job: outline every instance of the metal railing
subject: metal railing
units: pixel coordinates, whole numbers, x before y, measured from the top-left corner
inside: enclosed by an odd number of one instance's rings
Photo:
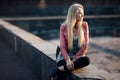
[[[0,18],[0,19],[5,20],[11,21],[24,20],[52,20],[61,19],[65,19],[67,17],[65,16],[46,16],[44,17],[41,16],[37,17],[6,17]],[[85,18],[88,19],[101,18],[120,18],[120,15],[86,15]]]

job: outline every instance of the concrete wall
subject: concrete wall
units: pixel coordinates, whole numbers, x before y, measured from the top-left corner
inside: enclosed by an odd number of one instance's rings
[[[37,76],[39,80],[48,80],[48,74],[51,68],[55,66],[55,54],[57,46],[58,45],[52,44],[32,34],[25,31],[20,28],[2,20],[0,20],[0,39],[1,37],[4,41],[5,40],[9,47],[15,51],[16,55],[22,59],[25,64],[26,62],[26,64],[33,73]],[[68,78],[68,80],[112,80],[108,72],[104,71],[105,70],[100,70],[95,66],[91,64],[90,65],[84,68],[80,69],[78,69],[72,72],[72,76],[71,74]]]
[[[55,66],[54,56],[55,57],[53,54],[55,54],[55,52],[56,46],[53,45],[33,35],[13,25],[8,23],[1,20],[0,21],[0,39],[1,37],[4,41],[5,40],[9,47],[15,51],[17,56],[21,58],[22,58],[22,59],[26,64],[29,68],[29,69],[33,71],[40,80],[48,80],[47,76],[51,67]],[[49,49],[52,48],[52,50]]]

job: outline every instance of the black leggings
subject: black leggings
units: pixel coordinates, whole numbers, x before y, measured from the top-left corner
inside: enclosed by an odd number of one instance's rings
[[[67,79],[67,75],[69,71],[68,70],[66,66],[66,64],[65,60],[60,60],[62,61],[57,62],[57,67],[64,66],[65,70],[66,71],[59,71],[57,76],[57,80],[66,80]],[[82,68],[88,65],[89,65],[90,61],[88,57],[82,57],[80,58],[76,61],[74,63],[74,69]]]

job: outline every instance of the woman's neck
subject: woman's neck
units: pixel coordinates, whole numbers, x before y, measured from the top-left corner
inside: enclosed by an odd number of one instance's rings
[[[82,24],[82,21],[76,21],[76,26],[78,26]]]

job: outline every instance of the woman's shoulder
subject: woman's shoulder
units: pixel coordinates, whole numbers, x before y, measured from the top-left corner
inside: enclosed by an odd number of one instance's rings
[[[82,25],[84,27],[88,26],[88,24],[85,20],[84,22],[83,20]]]
[[[62,23],[60,27],[60,29],[65,30],[67,28],[67,24],[66,23]]]
[[[84,22],[83,20],[82,25],[84,29],[88,29],[88,24],[85,20]]]

